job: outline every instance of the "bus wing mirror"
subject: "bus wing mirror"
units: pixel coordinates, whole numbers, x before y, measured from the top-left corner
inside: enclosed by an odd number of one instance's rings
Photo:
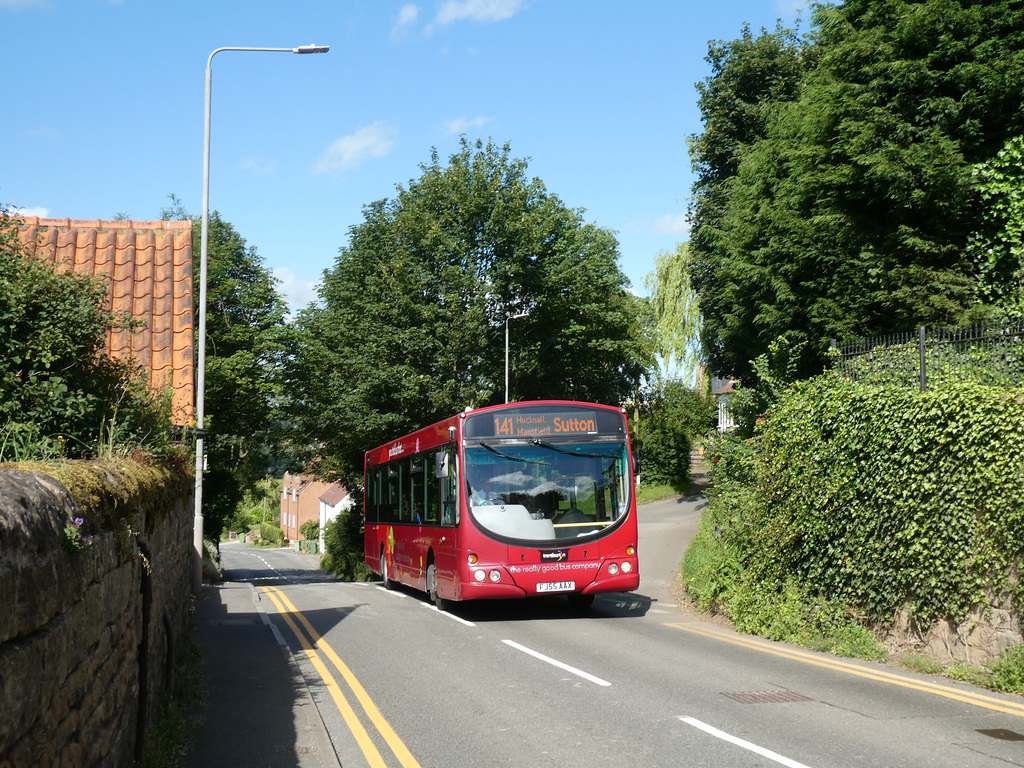
[[[445,478],[449,477],[449,454],[446,452],[440,452],[435,455],[435,478]]]

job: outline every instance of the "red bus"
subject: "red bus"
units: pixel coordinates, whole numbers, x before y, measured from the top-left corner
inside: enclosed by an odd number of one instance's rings
[[[633,462],[624,410],[602,405],[563,401],[517,402],[468,411],[365,452],[365,560],[389,589],[396,581],[427,593],[440,609],[449,602],[485,598],[513,598],[564,592],[575,607],[589,607],[596,593],[635,590],[639,585]]]

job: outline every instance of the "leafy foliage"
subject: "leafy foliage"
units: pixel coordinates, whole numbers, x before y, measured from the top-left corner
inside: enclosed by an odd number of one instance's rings
[[[687,242],[678,245],[674,253],[663,252],[656,257],[655,268],[645,279],[645,286],[649,292],[655,323],[658,353],[663,357],[666,371],[677,372],[684,379],[692,378],[701,357],[700,345],[701,319],[698,298],[691,285],[690,272],[692,260]]]
[[[360,497],[355,505],[343,511],[333,520],[327,524],[324,534],[325,551],[321,560],[321,569],[334,574],[345,580],[354,581],[367,581],[374,575],[364,561],[363,537],[361,528],[362,524],[362,501]],[[360,496],[360,492],[356,490],[355,495]]]
[[[707,560],[723,553],[740,566],[740,573],[726,588],[711,588],[699,582],[709,567],[683,564],[688,586],[703,605],[714,603],[741,617],[769,598],[750,597],[753,589],[777,598],[794,586],[805,595],[882,624],[906,608],[917,625],[926,628],[942,617],[957,623],[984,600],[1011,598],[1017,611],[1024,607],[1024,590],[1014,577],[1024,556],[1024,393],[961,383],[925,393],[850,383],[828,374],[793,386],[773,407],[757,436],[746,441],[730,441],[713,452],[713,495],[695,543]]]
[[[284,532],[280,527],[268,522],[262,522],[259,528],[261,541],[279,546],[284,540]]]
[[[975,166],[974,178],[983,206],[983,226],[970,245],[978,264],[982,291],[988,301],[1010,316],[1024,315],[1024,190],[1024,136],[1013,136],[995,156]]]
[[[304,539],[308,541],[318,539],[319,535],[319,522],[315,520],[308,520],[300,526],[300,533]]]
[[[227,526],[245,523],[244,501],[288,453],[284,446],[281,412],[283,355],[286,347],[286,304],[277,290],[277,280],[264,265],[261,255],[215,210],[209,215],[207,259],[207,332],[204,407],[204,425],[208,433],[204,445],[208,458],[208,469],[204,475],[203,510],[206,528],[215,539]],[[201,248],[201,219],[190,216],[172,193],[169,206],[160,210],[163,220],[193,219],[193,251],[198,260]],[[199,269],[195,269],[193,293],[198,317]]]
[[[701,94],[706,133],[692,142],[696,162],[713,171],[700,176],[694,190],[693,281],[705,319],[705,342],[715,370],[748,378],[754,375],[749,366],[777,336],[808,343],[799,366],[802,377],[820,372],[830,338],[850,338],[911,329],[918,324],[953,325],[980,314],[978,268],[968,246],[977,231],[981,201],[973,177],[975,165],[993,157],[1009,137],[1022,134],[1021,90],[1024,83],[1024,9],[1005,0],[965,4],[948,0],[861,0],[817,8],[815,38],[801,41],[782,32],[744,38],[726,46]],[[738,101],[740,115],[754,115],[753,125],[732,119],[736,107],[720,94],[749,92],[756,96]]]
[[[0,459],[24,459],[31,455],[85,457],[97,455],[104,446],[142,446],[158,452],[168,445],[170,416],[170,397],[153,397],[139,368],[107,356],[102,349],[111,329],[131,327],[130,318],[116,317],[106,309],[106,289],[102,282],[69,272],[62,273],[22,252],[15,220],[0,209],[0,329],[0,345]]]
[[[738,40],[711,42],[707,59],[713,73],[697,86],[700,96],[698,102],[704,123],[703,132],[688,138],[691,159],[697,178],[693,186],[690,210],[691,232],[687,264],[692,290],[696,293],[703,322],[701,329],[703,350],[712,369],[724,375],[742,373],[745,362],[758,356],[757,335],[747,339],[739,331],[756,317],[758,296],[753,283],[761,277],[753,264],[734,275],[742,267],[722,237],[736,178],[750,148],[766,137],[780,107],[796,99],[815,62],[810,39],[783,27],[755,36],[746,25]]]
[[[669,484],[679,488],[689,477],[689,461],[694,441],[706,435],[713,425],[717,407],[713,400],[700,394],[677,379],[669,379],[659,383],[656,389],[648,393],[632,425],[636,438],[635,446],[642,458],[641,475],[645,484]]]
[[[510,159],[509,148],[463,140],[461,150],[442,165],[436,153],[407,189],[398,186],[396,198],[371,203],[321,284],[319,304],[302,313],[297,322],[288,388],[298,398],[296,413],[302,433],[313,441],[325,462],[344,475],[360,475],[363,450],[472,406],[501,402],[504,397],[505,322],[509,322],[510,399],[563,398],[619,403],[632,393],[650,356],[641,333],[642,302],[626,290],[627,282],[617,265],[616,241],[610,233],[583,221],[581,212],[566,208],[538,179],[528,180],[525,161]],[[505,321],[520,312],[527,317]]]

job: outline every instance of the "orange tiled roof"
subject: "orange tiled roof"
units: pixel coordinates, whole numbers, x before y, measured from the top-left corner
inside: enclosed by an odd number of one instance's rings
[[[145,326],[134,333],[126,330],[114,330],[109,335],[107,350],[112,356],[121,359],[132,359],[148,373],[152,387],[160,392],[169,385],[173,391],[174,424],[193,424],[194,384],[192,271],[192,225],[190,221],[118,221],[24,218],[19,224],[20,239],[27,251],[43,261],[56,264],[58,271],[73,270],[81,274],[109,279],[108,306],[116,312],[128,311],[134,319],[145,321]]]

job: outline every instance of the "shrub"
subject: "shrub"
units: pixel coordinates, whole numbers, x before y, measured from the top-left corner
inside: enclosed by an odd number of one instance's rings
[[[304,523],[300,526],[300,532],[304,539],[308,541],[317,540],[319,536],[319,521],[311,520]]]
[[[283,543],[284,539],[284,533],[281,528],[271,523],[263,522],[260,526],[260,537],[263,541],[279,545]]]
[[[322,569],[350,581],[366,581],[372,577],[372,572],[365,562],[362,528],[361,504],[342,512],[326,526],[324,534],[325,548],[320,564]]]
[[[639,410],[633,425],[642,462],[641,475],[645,483],[668,484],[678,487],[688,479],[690,456],[693,442],[707,433],[713,425],[716,409],[713,401],[677,380],[668,380],[659,384],[655,391],[648,394],[647,401]]]
[[[45,456],[91,457],[118,448],[140,446],[159,451],[168,445],[170,421],[170,391],[163,398],[152,395],[139,368],[103,354],[105,340],[112,329],[133,327],[131,319],[106,310],[106,289],[100,281],[70,272],[63,273],[24,253],[17,234],[17,222],[0,207],[0,328],[6,329],[0,336],[0,461]]]

